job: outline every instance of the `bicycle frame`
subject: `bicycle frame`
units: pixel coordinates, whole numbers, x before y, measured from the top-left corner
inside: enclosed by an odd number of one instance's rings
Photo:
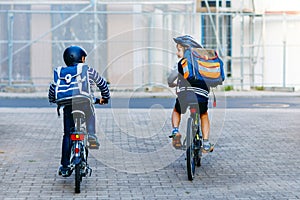
[[[202,133],[200,125],[200,117],[198,104],[197,103],[195,108],[193,103],[192,105],[191,103],[190,110],[190,115],[193,119],[194,123],[194,132],[193,130],[194,135],[193,135],[196,139],[197,140],[202,140]],[[201,148],[201,145],[200,146]]]

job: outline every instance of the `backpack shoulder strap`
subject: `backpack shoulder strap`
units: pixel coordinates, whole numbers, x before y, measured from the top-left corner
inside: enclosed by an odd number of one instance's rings
[[[77,74],[81,74],[82,73],[83,63],[78,63],[77,68]]]
[[[58,79],[60,78],[60,74],[62,67],[60,65],[59,67],[57,67],[53,70],[57,73]]]

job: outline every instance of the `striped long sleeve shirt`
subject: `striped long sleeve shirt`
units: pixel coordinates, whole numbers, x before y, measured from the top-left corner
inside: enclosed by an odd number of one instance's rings
[[[111,98],[110,97],[110,95],[109,88],[108,88],[106,80],[102,77],[100,75],[94,68],[90,67],[88,69],[89,82],[91,87],[94,85],[96,85],[99,89],[101,93],[102,98],[107,99]],[[52,83],[49,88],[48,97],[50,103],[55,103],[55,85],[56,84]],[[93,88],[91,88],[91,91],[93,91]]]

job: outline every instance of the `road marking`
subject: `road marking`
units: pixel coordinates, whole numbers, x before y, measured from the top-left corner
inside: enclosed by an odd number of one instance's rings
[[[255,107],[268,108],[286,108],[290,106],[289,104],[254,104],[251,106]]]

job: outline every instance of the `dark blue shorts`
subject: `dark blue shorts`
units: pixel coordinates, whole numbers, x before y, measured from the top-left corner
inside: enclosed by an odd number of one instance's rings
[[[177,98],[176,99],[175,108],[178,113],[182,114],[186,113],[186,111],[190,103],[198,103],[199,107],[200,114],[203,114],[207,112],[208,108],[208,99],[201,96],[197,95],[194,93],[186,93],[182,94],[179,94]]]

